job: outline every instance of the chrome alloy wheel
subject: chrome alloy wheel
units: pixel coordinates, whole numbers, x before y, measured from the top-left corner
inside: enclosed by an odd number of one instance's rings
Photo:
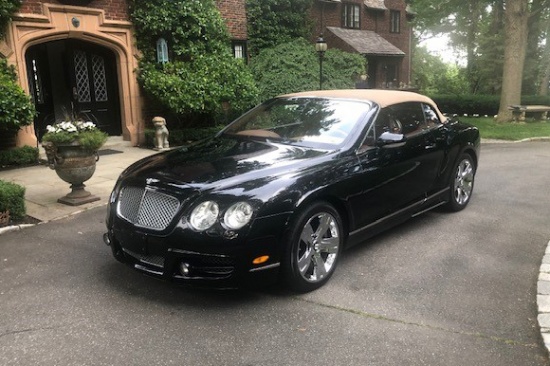
[[[303,227],[295,253],[299,272],[303,279],[311,283],[315,283],[323,280],[333,271],[339,251],[342,240],[339,226],[335,218],[332,214],[325,212],[320,212],[310,218]]]
[[[470,159],[464,158],[457,166],[456,174],[454,182],[454,199],[457,204],[461,206],[465,205],[469,201],[473,188],[474,177],[475,171]]]

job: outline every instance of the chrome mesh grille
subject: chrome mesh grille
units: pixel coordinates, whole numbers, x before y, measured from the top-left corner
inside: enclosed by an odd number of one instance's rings
[[[152,190],[133,187],[125,187],[120,191],[117,210],[119,215],[134,224],[142,227],[157,230],[164,230],[170,223],[179,209],[180,204],[179,200],[172,196]]]

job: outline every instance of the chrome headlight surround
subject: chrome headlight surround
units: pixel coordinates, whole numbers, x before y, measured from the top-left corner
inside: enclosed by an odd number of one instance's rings
[[[226,204],[212,200],[207,200],[196,205],[189,215],[187,220],[183,219],[192,229],[199,232],[203,232],[212,229],[233,232],[242,228],[251,222],[257,207],[251,202],[241,201],[231,204]]]
[[[243,227],[249,223],[251,219],[254,212],[252,205],[247,202],[242,201],[234,204],[227,209],[224,216],[224,223],[229,229],[233,230],[237,230]]]
[[[210,228],[217,222],[219,213],[219,207],[217,203],[213,201],[204,201],[195,207],[191,213],[189,219],[189,223],[192,228],[197,231],[202,231],[206,230]]]

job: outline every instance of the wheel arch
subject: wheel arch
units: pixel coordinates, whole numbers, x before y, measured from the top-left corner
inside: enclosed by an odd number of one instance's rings
[[[331,205],[336,210],[340,217],[341,222],[344,236],[344,246],[346,245],[347,239],[351,230],[351,216],[348,205],[346,205],[345,201],[332,194],[330,194],[327,192],[317,192],[317,194],[310,195],[299,202],[298,203],[295,210],[295,214],[303,210],[309,205],[315,202],[325,202]]]

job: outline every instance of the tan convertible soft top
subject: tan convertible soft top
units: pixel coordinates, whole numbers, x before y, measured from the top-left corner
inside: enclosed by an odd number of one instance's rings
[[[436,108],[441,120],[445,121],[446,119],[439,110],[431,98],[414,92],[396,90],[378,89],[343,89],[341,90],[322,90],[301,92],[284,95],[284,97],[310,97],[335,98],[370,101],[377,103],[382,108],[395,104],[406,102],[421,102],[429,104]]]

